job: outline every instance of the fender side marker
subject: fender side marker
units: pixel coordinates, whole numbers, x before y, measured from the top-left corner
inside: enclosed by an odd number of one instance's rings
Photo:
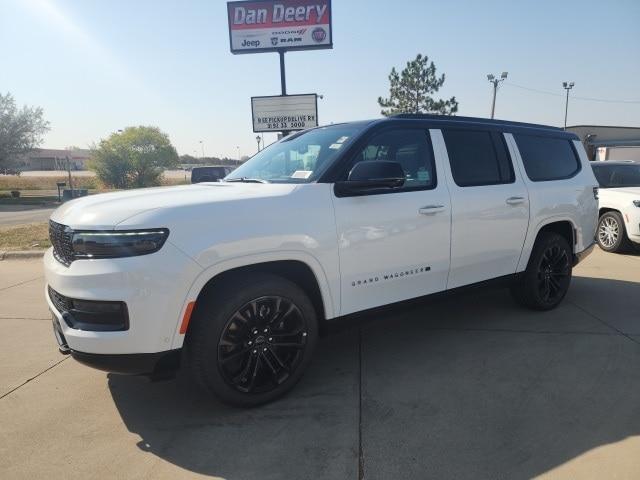
[[[193,310],[195,306],[195,301],[191,301],[193,302],[189,302],[185,310],[185,311],[180,328],[179,333],[184,335],[187,331],[187,330]]]

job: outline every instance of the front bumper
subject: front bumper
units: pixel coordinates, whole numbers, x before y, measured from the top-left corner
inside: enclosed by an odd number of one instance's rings
[[[201,269],[196,263],[167,241],[160,251],[150,255],[116,259],[76,260],[68,268],[54,258],[50,248],[45,254],[44,261],[46,282],[45,295],[49,307],[58,323],[60,331],[70,352],[82,355],[125,355],[150,354],[171,351],[174,336],[178,334],[179,323],[189,288]],[[91,331],[71,327],[48,295],[48,286],[57,292],[70,298],[86,300],[125,302],[128,309],[129,322],[128,329],[121,331]]]
[[[54,335],[58,344],[60,352],[65,355],[71,355],[76,361],[90,367],[107,372],[126,375],[138,375],[161,376],[169,372],[173,372],[180,367],[181,359],[181,349],[172,350],[154,353],[136,354],[94,354],[77,351],[70,348],[62,331],[59,320],[54,316],[52,320]]]
[[[71,350],[71,355],[74,359],[83,364],[90,367],[107,372],[128,375],[144,375],[157,376],[178,369],[180,365],[180,361],[181,349],[162,352],[141,354],[117,354],[113,355],[105,354],[92,354]]]

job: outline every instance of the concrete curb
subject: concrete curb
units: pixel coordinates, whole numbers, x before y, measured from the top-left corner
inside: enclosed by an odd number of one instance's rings
[[[0,261],[4,260],[23,259],[27,259],[38,258],[43,256],[46,250],[29,250],[27,251],[0,251]]]

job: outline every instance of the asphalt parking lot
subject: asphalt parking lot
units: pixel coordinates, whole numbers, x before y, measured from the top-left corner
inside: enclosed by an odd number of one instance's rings
[[[576,271],[570,293],[559,309],[544,314],[518,308],[505,290],[481,290],[437,300],[380,317],[322,339],[313,364],[297,388],[283,400],[249,411],[229,408],[201,395],[183,374],[170,381],[152,383],[143,378],[114,376],[86,368],[57,352],[43,295],[44,283],[40,261],[0,261],[0,444],[0,478],[109,478],[146,479],[216,477],[231,479],[394,479],[601,478],[640,479],[640,255],[615,255],[596,250]]]

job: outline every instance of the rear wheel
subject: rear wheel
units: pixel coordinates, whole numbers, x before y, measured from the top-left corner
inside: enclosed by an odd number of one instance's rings
[[[599,220],[597,232],[597,241],[601,249],[610,252],[617,252],[628,249],[630,242],[628,241],[625,226],[621,214],[616,211],[609,211],[602,215]]]
[[[527,307],[538,310],[548,310],[554,308],[562,301],[568,290],[571,281],[572,269],[572,251],[566,239],[557,233],[547,232],[540,235],[533,249],[527,268],[520,278],[511,288],[514,298],[521,304]]]
[[[301,377],[311,359],[317,338],[317,320],[313,305],[303,290],[286,279],[271,274],[254,274],[251,278],[231,282],[200,300],[195,312],[188,339],[188,353],[192,372],[199,384],[226,403],[239,406],[254,406],[276,399],[292,388]]]

